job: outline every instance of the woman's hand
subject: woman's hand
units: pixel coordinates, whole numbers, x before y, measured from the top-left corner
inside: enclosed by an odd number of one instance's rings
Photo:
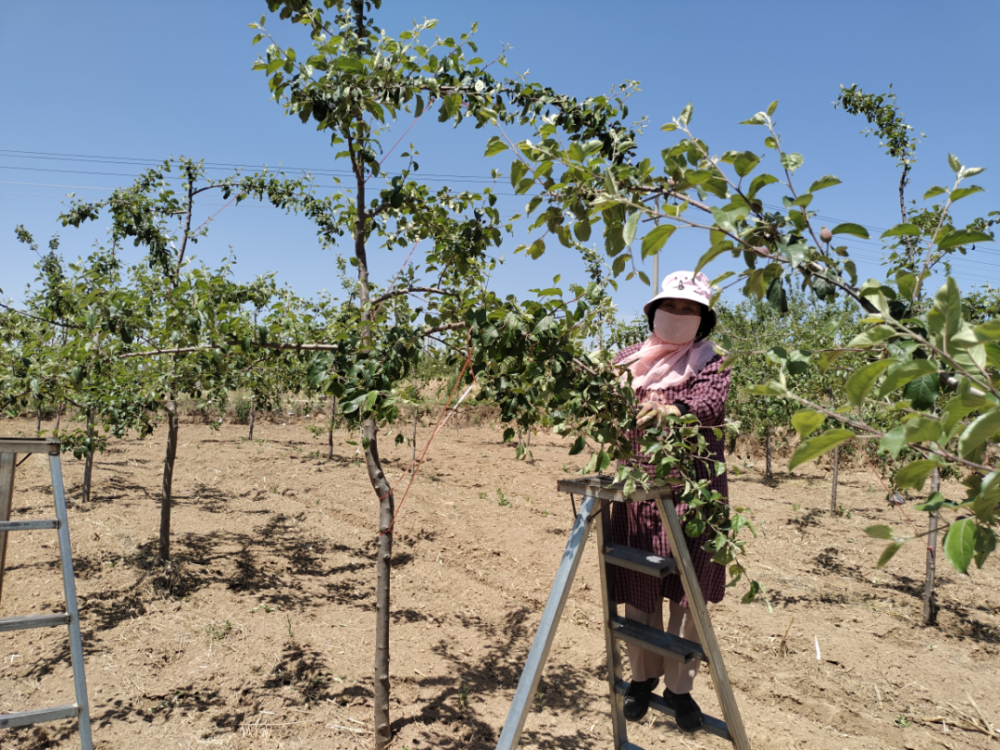
[[[652,402],[645,402],[640,405],[640,409],[637,415],[636,425],[643,428],[662,427],[668,422],[668,416],[681,416],[681,410],[675,405]]]

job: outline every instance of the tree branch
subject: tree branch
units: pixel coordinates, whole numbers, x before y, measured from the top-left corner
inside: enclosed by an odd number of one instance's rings
[[[81,326],[54,320],[46,319],[2,303],[0,303],[0,307],[8,310],[14,313],[45,323],[61,327],[79,330],[83,330],[85,326]]]
[[[184,354],[210,350],[219,348],[219,345],[202,345],[198,346],[165,349],[156,349],[139,352],[133,352],[117,355],[115,359],[123,359],[152,356]],[[254,346],[268,349],[302,351],[336,351],[340,350],[340,345],[330,344],[293,344],[271,343],[255,343]],[[242,345],[242,342],[229,342],[230,345]]]
[[[459,293],[432,287],[409,287],[407,288],[393,290],[382,295],[376,298],[371,301],[372,307],[377,306],[389,299],[408,294],[420,292],[421,293],[445,295],[460,298]]]

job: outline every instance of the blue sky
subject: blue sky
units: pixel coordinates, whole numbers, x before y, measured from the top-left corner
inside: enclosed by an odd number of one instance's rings
[[[796,180],[804,186],[823,174],[836,174],[844,183],[818,194],[813,206],[827,225],[849,220],[869,226],[873,235],[898,222],[897,168],[872,139],[858,135],[865,123],[832,107],[840,84],[858,83],[866,92],[885,91],[891,82],[910,124],[928,135],[918,148],[911,198],[935,183],[950,184],[949,150],[967,164],[991,168],[975,179],[989,192],[962,201],[958,222],[999,209],[1000,146],[996,138],[998,65],[994,42],[1000,11],[998,0],[942,4],[926,2],[767,3],[642,1],[632,3],[421,0],[385,0],[377,22],[392,35],[408,27],[411,18],[439,18],[439,35],[458,35],[477,20],[480,54],[489,60],[508,43],[509,72],[530,70],[530,78],[579,97],[603,93],[624,79],[640,80],[642,92],[632,100],[630,116],[647,115],[650,125],[639,146],[651,159],[677,138],[658,129],[691,100],[695,106],[692,128],[717,153],[736,148],[764,153],[762,129],[736,125],[778,98],[777,122],[786,148],[805,155]],[[241,0],[82,3],[53,0],[46,3],[4,3],[0,8],[0,42],[7,61],[0,131],[0,285],[6,297],[20,298],[33,275],[34,256],[14,239],[14,226],[22,223],[43,243],[58,230],[64,255],[72,260],[103,239],[106,221],[77,230],[60,228],[56,219],[69,192],[95,200],[132,181],[142,167],[179,154],[216,164],[338,170],[327,137],[289,117],[270,99],[264,76],[249,69],[257,54],[248,25],[266,11],[266,3]],[[319,249],[308,222],[247,203],[221,211],[196,254],[213,265],[233,248],[241,279],[272,271],[302,295],[338,289],[334,251]],[[421,152],[421,172],[430,184],[463,189],[485,186],[491,167],[508,171],[509,159],[482,157],[489,131],[465,125],[456,129],[425,116],[404,138]],[[578,258],[555,245],[537,262],[513,255],[514,246],[528,238],[523,229],[500,248],[508,261],[493,281],[496,291],[521,295],[562,273],[564,279],[584,279]],[[960,286],[1000,282],[1000,247],[984,246],[954,264]],[[707,239],[693,232],[676,232],[661,257],[661,273],[693,266]],[[879,242],[849,242],[862,277],[878,277]],[[636,280],[624,284],[615,297],[627,315],[650,297],[649,289]],[[385,280],[399,269],[406,252],[377,250],[373,263],[377,279]],[[274,18],[267,25],[279,41],[299,39],[298,31]],[[499,207],[509,214],[524,208],[503,180]],[[391,145],[411,123],[403,118],[383,140]],[[202,220],[222,206],[214,197],[202,207]],[[710,276],[731,268],[722,258],[710,267]],[[771,187],[770,200],[779,204],[780,193]]]

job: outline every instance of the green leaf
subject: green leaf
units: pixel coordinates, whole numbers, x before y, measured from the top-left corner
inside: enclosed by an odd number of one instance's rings
[[[982,342],[1000,340],[1000,317],[974,327],[974,332],[978,340]]]
[[[879,558],[876,564],[876,568],[880,569],[885,566],[888,561],[898,552],[903,543],[901,542],[894,542],[886,546]]]
[[[921,376],[913,379],[904,388],[904,398],[910,401],[913,408],[920,410],[930,409],[936,401],[939,390],[939,379],[937,373]]]
[[[805,438],[821,426],[826,419],[826,415],[816,411],[807,409],[803,409],[796,412],[791,418],[792,425],[801,438]]]
[[[668,123],[661,126],[661,130],[668,132],[673,131],[677,129],[677,125],[674,123]]]
[[[880,448],[887,451],[894,460],[897,459],[900,452],[905,443],[905,425],[900,425],[885,433],[880,440]]]
[[[642,211],[634,211],[629,217],[622,229],[622,236],[624,244],[626,247],[630,246],[635,236],[639,220],[642,215]]]
[[[938,465],[936,461],[928,459],[920,459],[912,462],[902,467],[896,474],[893,481],[896,487],[901,489],[910,488],[921,490],[927,478]]]
[[[642,241],[641,254],[643,258],[653,255],[661,250],[669,238],[676,229],[676,225],[664,224],[653,228],[650,232],[646,234]]]
[[[937,374],[937,367],[935,363],[929,360],[919,359],[893,366],[888,372],[876,396],[881,399],[898,388],[903,386],[916,378],[933,373]]]
[[[760,158],[750,151],[745,151],[737,156],[734,163],[734,168],[736,172],[741,178],[753,171],[760,162]]]
[[[770,174],[761,174],[754,178],[751,183],[747,194],[749,198],[753,198],[759,190],[767,185],[775,183],[779,181],[776,177]]]
[[[802,166],[804,159],[802,155],[797,153],[782,153],[780,159],[782,166],[790,173],[794,173],[798,168]]]
[[[942,544],[946,557],[956,570],[965,575],[974,555],[975,550],[976,522],[969,517],[952,523],[948,529]]]
[[[854,437],[853,433],[849,429],[835,428],[825,432],[818,436],[802,442],[796,449],[791,458],[788,466],[789,472],[799,465],[819,457],[846,441]]]
[[[490,157],[509,149],[509,146],[498,136],[494,135],[489,139],[484,156]]]
[[[900,223],[890,229],[885,231],[880,237],[882,239],[900,236],[919,236],[920,230],[916,225],[909,223]]]
[[[779,100],[775,100],[768,106],[767,110],[767,114],[769,117],[773,115],[777,108]]]
[[[763,112],[758,112],[751,118],[740,122],[737,124],[756,125],[762,125],[766,124],[767,118]]]
[[[699,273],[706,265],[719,255],[734,249],[733,243],[723,243],[713,247],[701,256],[694,270],[695,274]],[[646,253],[644,248],[643,254],[645,257]]]
[[[991,528],[986,528],[982,526],[976,526],[975,552],[974,559],[978,568],[982,568],[989,555],[996,550],[997,544],[997,539],[996,532]]]
[[[424,102],[422,97],[418,94],[416,97],[415,110],[414,114],[415,118],[419,118],[422,114],[424,109]]]
[[[950,197],[951,201],[954,202],[973,194],[980,192],[985,192],[985,190],[979,186],[972,185],[970,186],[956,189],[951,192]]]
[[[813,193],[819,190],[839,184],[842,184],[840,179],[832,175],[826,175],[812,183],[808,192]]]
[[[942,436],[942,427],[940,422],[937,418],[927,417],[916,417],[904,423],[906,443],[915,444],[925,442],[939,442]]]
[[[787,298],[787,294],[780,278],[775,278],[770,280],[767,286],[765,294],[767,300],[771,307],[778,313],[783,315],[788,312],[789,308]]]
[[[575,455],[580,453],[586,446],[586,442],[585,438],[581,434],[576,440],[570,450],[568,455]]]
[[[894,362],[890,359],[880,359],[857,370],[849,377],[844,386],[846,394],[853,405],[858,406],[864,401],[879,376]]]
[[[964,430],[959,439],[958,446],[959,455],[965,458],[973,454],[976,449],[1000,430],[1000,407],[996,407],[980,415]]]
[[[963,168],[959,160],[953,154],[949,153],[948,156],[948,162],[953,171],[957,173]]]
[[[947,403],[942,411],[941,418],[942,428],[947,436],[951,437],[962,419],[973,411],[980,410],[986,403],[986,399],[980,395],[974,395],[968,392],[955,394]],[[967,386],[968,381],[964,381]]]
[[[925,200],[943,194],[947,193],[947,191],[944,187],[938,186],[933,186],[924,193],[923,198]]]
[[[891,540],[895,538],[895,537],[890,526],[880,524],[867,527],[863,530],[866,535],[878,539]]]
[[[945,496],[939,492],[935,492],[925,502],[914,505],[914,510],[922,512],[937,512],[943,505],[946,501]]]
[[[855,223],[843,223],[838,225],[831,230],[831,234],[844,234],[856,236],[865,239],[869,239],[870,235],[866,229],[860,225]]]
[[[953,230],[936,243],[939,249],[946,249],[959,246],[983,242],[992,242],[993,238],[988,234],[979,231],[961,230]]]
[[[934,305],[928,315],[928,325],[937,333],[945,333],[949,339],[955,336],[959,332],[962,322],[962,299],[960,291],[954,278],[948,276],[946,282],[935,294]]]
[[[680,125],[684,126],[688,125],[693,114],[693,104],[689,103],[682,111],[677,119]]]
[[[896,329],[887,325],[882,324],[873,327],[862,332],[849,342],[848,348],[870,348],[876,344],[899,334]]]
[[[511,165],[510,181],[512,187],[516,188],[517,184],[524,176],[528,170],[527,166],[519,160],[514,160]]]
[[[346,56],[341,56],[336,59],[335,66],[344,71],[350,73],[360,73],[364,72],[364,65],[362,61],[356,57]]]
[[[916,279],[914,274],[904,271],[900,271],[896,276],[896,280],[899,291],[899,299],[911,300],[915,291]]]

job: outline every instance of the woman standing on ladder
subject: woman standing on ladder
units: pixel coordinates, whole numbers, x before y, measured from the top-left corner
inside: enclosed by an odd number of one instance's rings
[[[705,275],[680,270],[664,278],[660,292],[643,307],[651,330],[649,338],[620,352],[614,361],[629,368],[640,409],[636,423],[641,429],[667,425],[667,415],[695,414],[712,455],[694,464],[697,477],[710,480],[713,489],[728,498],[727,475],[714,476],[714,461],[724,462],[724,443],[710,428],[722,426],[732,371],[719,369],[722,359],[708,339],[718,320],[711,307],[711,286]],[[651,694],[663,676],[665,702],[674,709],[678,726],[685,731],[696,731],[701,725],[701,710],[690,694],[701,660],[683,664],[629,643],[628,650],[632,680],[624,699],[625,718],[637,722],[646,714]],[[673,575],[660,579],[616,566],[614,570],[614,589],[617,602],[625,604],[625,617],[661,630],[664,626],[664,598],[669,602],[666,632],[699,643],[679,576]],[[654,501],[620,504],[615,502],[612,517],[612,542],[667,557],[672,554]],[[702,549],[710,531],[703,538],[686,539],[700,587],[707,602],[721,602],[725,587],[725,567],[711,561],[712,555]],[[682,519],[688,506],[679,501],[675,508]],[[653,474],[653,466],[640,460],[636,464]],[[632,437],[636,456],[640,456],[637,435]]]

